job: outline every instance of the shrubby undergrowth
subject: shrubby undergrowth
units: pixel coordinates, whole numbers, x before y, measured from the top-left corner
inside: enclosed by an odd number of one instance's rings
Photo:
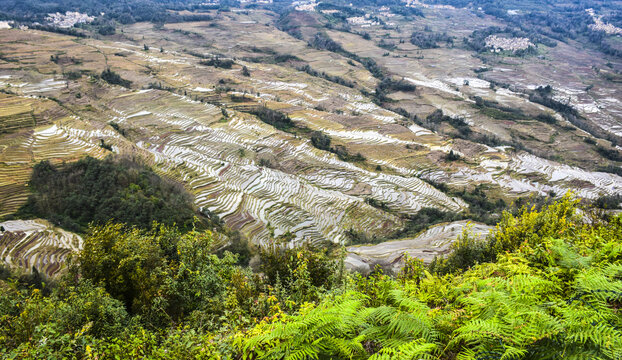
[[[64,277],[47,283],[36,277],[0,272],[0,350],[7,358],[172,359],[588,359],[619,359],[622,355],[622,215],[598,215],[568,196],[543,208],[526,207],[517,215],[505,213],[494,231],[486,240],[475,240],[466,232],[455,245],[452,254],[428,267],[415,259],[407,259],[404,269],[394,277],[377,270],[367,277],[344,272],[335,249],[321,251],[308,245],[293,249],[278,246],[278,240],[261,250],[259,272],[236,265],[236,254],[213,255],[223,241],[217,233],[193,231],[185,233],[160,224],[146,231],[111,223],[89,229],[82,254],[74,256]]]

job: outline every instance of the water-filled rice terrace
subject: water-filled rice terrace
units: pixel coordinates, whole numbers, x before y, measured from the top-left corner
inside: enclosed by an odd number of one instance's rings
[[[71,253],[82,248],[82,237],[55,227],[43,220],[13,220],[0,223],[3,229],[0,233],[0,259],[7,264],[28,269],[35,268],[39,271],[53,277],[63,266],[66,259]]]
[[[359,35],[332,30],[326,32],[346,50],[359,56],[373,57],[387,73],[417,86],[416,91],[388,93],[395,106],[384,106],[372,97],[378,81],[362,64],[340,53],[309,47],[304,37],[314,36],[318,29],[302,26],[302,41],[270,25],[273,20],[269,12],[260,10],[247,13],[213,14],[215,27],[202,22],[169,24],[160,29],[143,23],[126,26],[122,37],[78,39],[40,31],[0,30],[0,42],[6,55],[0,61],[0,189],[0,217],[14,213],[28,197],[27,182],[33,165],[42,160],[62,163],[88,155],[101,158],[114,153],[138,156],[160,173],[180,182],[194,195],[196,206],[216,213],[229,225],[256,243],[266,242],[271,236],[291,232],[297,240],[345,242],[347,230],[385,237],[404,225],[405,218],[428,206],[450,212],[465,212],[469,204],[434,187],[435,182],[468,189],[484,183],[494,196],[510,199],[531,194],[560,195],[571,189],[584,198],[622,193],[622,177],[594,170],[601,157],[583,141],[586,136],[549,108],[530,102],[525,94],[507,89],[491,89],[489,81],[477,78],[472,70],[484,65],[462,48],[439,48],[424,52],[409,44],[400,45],[389,57],[373,40],[380,34],[370,28],[371,41],[363,41]],[[438,108],[447,115],[462,116],[475,133],[492,134],[503,139],[522,139],[531,151],[517,150],[509,146],[489,146],[467,139],[458,139],[450,125],[427,127],[392,110],[399,106],[423,119]],[[505,106],[513,106],[531,117],[545,113],[559,120],[560,124],[545,124],[527,119],[497,119],[475,106],[474,95]],[[360,154],[363,160],[352,161],[313,146],[309,134],[320,131],[350,154]],[[263,106],[289,116],[296,129],[283,131],[260,120],[252,111]],[[132,82],[131,90],[106,83],[97,76],[108,67]],[[236,60],[230,69],[204,65],[200,62],[216,55]],[[281,63],[260,60],[278,52],[297,57]],[[79,70],[81,78],[68,81],[62,74]],[[50,54],[76,60],[50,63]],[[325,74],[320,76],[301,69],[303,63]],[[425,21],[434,26],[440,15],[432,12]],[[446,160],[451,151],[461,158],[457,161]],[[439,58],[450,59],[442,69],[438,66]],[[345,79],[340,83],[330,80],[332,75]],[[151,45],[151,51],[143,51],[143,42]],[[497,69],[490,71],[491,77],[504,72]],[[420,24],[402,24],[409,29]],[[243,75],[243,65],[251,75]],[[400,36],[390,29],[389,36]]]

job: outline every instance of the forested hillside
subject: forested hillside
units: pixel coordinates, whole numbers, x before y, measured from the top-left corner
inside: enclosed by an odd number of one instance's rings
[[[79,161],[58,167],[44,161],[34,166],[30,184],[33,193],[26,203],[16,214],[20,217],[45,218],[66,229],[79,232],[84,231],[90,223],[101,224],[112,221],[148,229],[154,221],[169,225],[175,224],[183,230],[191,229],[195,214],[191,197],[180,184],[162,178],[147,167],[128,159],[107,159],[103,161],[88,157]]]
[[[4,295],[0,301],[0,350],[9,358],[172,359],[619,359],[622,354],[622,215],[611,216],[583,207],[569,195],[561,200],[540,210],[526,207],[515,217],[506,212],[494,231],[486,240],[474,241],[466,231],[449,257],[436,260],[430,268],[411,258],[399,274],[384,274],[378,270],[368,277],[343,272],[338,249],[323,252],[309,247],[287,250],[268,245],[261,250],[262,265],[259,273],[236,264],[236,254],[213,255],[212,251],[219,234],[193,231],[183,234],[174,228],[158,225],[147,231],[114,224],[90,228],[82,252],[74,257],[67,275],[56,281],[43,280],[38,274],[21,276],[4,271],[0,285]]]

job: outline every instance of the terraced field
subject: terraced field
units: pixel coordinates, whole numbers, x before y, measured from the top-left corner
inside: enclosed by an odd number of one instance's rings
[[[148,23],[127,24],[116,35],[81,39],[33,30],[1,29],[0,38],[3,56],[0,62],[0,187],[0,217],[14,213],[28,196],[27,182],[33,165],[43,159],[58,163],[88,155],[101,158],[113,153],[138,156],[161,174],[182,182],[195,197],[196,206],[217,213],[226,223],[259,245],[275,235],[291,232],[297,241],[346,243],[348,231],[380,237],[389,236],[422,208],[430,207],[449,212],[465,212],[469,205],[460,198],[440,190],[432,184],[445,183],[452,189],[471,189],[484,183],[491,197],[510,200],[532,194],[559,196],[570,190],[587,199],[622,193],[622,176],[596,171],[604,165],[621,166],[618,162],[605,159],[597,146],[610,146],[603,138],[595,140],[550,108],[530,101],[528,90],[544,83],[535,76],[561,56],[570,56],[569,44],[546,52],[543,58],[526,59],[476,56],[459,42],[473,30],[500,24],[490,17],[475,18],[465,9],[426,8],[426,17],[412,21],[400,15],[384,18],[397,26],[352,26],[349,32],[324,27],[328,20],[315,12],[293,12],[281,20],[271,11],[255,9],[244,12],[208,12],[213,21],[175,23],[158,26]],[[581,115],[616,134],[618,87],[610,82],[590,90],[602,111],[592,112],[590,106],[581,106],[585,91],[570,96]],[[443,27],[456,39],[457,45],[422,50],[408,41],[411,31]],[[417,86],[409,90],[388,90],[385,100],[379,97],[380,78],[364,58],[373,58],[384,77]],[[265,106],[289,117],[294,126],[283,132],[252,113]],[[558,75],[552,75],[557,93],[590,85],[600,78],[589,74],[565,84]],[[464,120],[465,132],[445,120],[434,124],[425,118],[436,110]],[[129,89],[106,83],[99,76],[108,67],[132,83]],[[315,131],[331,137],[331,152],[314,147],[310,139]],[[332,52],[312,43],[319,31],[340,46]],[[215,67],[207,59],[232,59],[231,66]],[[284,22],[297,28],[298,36],[279,29]],[[351,155],[360,154],[356,161],[337,154],[337,147]],[[562,64],[559,68],[568,73],[577,69]],[[379,40],[395,43],[389,50]],[[512,83],[506,89],[492,82]],[[487,71],[478,75],[473,70],[486,67]],[[457,19],[448,29],[447,18]],[[555,121],[537,121],[538,116]],[[69,80],[67,73],[80,74]],[[357,33],[367,32],[369,40]],[[52,54],[62,60],[50,61]]]
[[[7,264],[29,270],[34,267],[39,271],[49,276],[53,276],[61,270],[68,255],[82,248],[82,240],[79,236],[55,227],[43,220],[14,220],[0,223],[4,230],[0,231],[0,259]]]
[[[404,264],[404,255],[420,259],[429,264],[435,257],[444,255],[450,252],[450,246],[465,231],[476,239],[484,239],[493,227],[482,224],[475,224],[464,221],[436,225],[413,238],[390,241],[375,245],[352,246],[347,248],[348,253],[345,262],[347,268],[365,273],[371,272],[377,264],[392,271],[398,271]]]

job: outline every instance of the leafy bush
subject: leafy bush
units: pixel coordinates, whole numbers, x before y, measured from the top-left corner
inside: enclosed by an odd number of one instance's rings
[[[300,71],[303,71],[312,76],[319,77],[334,83],[352,88],[355,86],[355,83],[338,76],[326,74],[325,72],[321,72],[317,71],[310,67],[311,66],[307,64],[296,69]]]
[[[306,245],[296,248],[273,244],[262,249],[260,274],[238,266],[232,254],[213,255],[223,242],[218,234],[194,231],[183,235],[171,227],[157,226],[147,231],[111,224],[91,229],[85,238],[85,250],[71,264],[71,271],[50,289],[41,278],[20,282],[5,270],[0,272],[0,349],[6,358],[49,358],[258,359],[487,359],[530,359],[583,358],[613,360],[622,357],[622,318],[619,313],[622,300],[622,214],[601,217],[569,196],[541,208],[526,206],[517,217],[506,213],[494,232],[485,241],[472,238],[468,231],[455,243],[452,255],[426,269],[421,261],[406,257],[404,269],[394,278],[377,269],[366,277],[342,272],[341,264],[325,250]],[[125,307],[127,289],[132,289],[132,306]],[[292,239],[291,234],[285,234],[281,240]]]
[[[432,271],[442,274],[459,271],[463,271],[479,263],[495,261],[497,254],[514,251],[524,244],[536,245],[539,240],[552,236],[564,236],[575,227],[579,225],[575,212],[576,212],[577,201],[572,199],[569,193],[562,200],[544,207],[541,211],[534,207],[523,207],[519,215],[515,216],[505,210],[503,215],[492,234],[485,240],[473,239],[467,230],[452,246],[452,252],[448,257],[434,260],[430,267]]]
[[[316,131],[312,133],[311,139],[312,145],[317,148],[321,150],[326,150],[326,151],[330,150],[331,138],[320,131]]]
[[[233,68],[232,67],[235,63],[233,60],[229,59],[221,59],[218,57],[213,57],[208,60],[204,60],[200,61],[200,64],[206,66],[212,66],[218,68],[229,69]]]
[[[261,249],[260,254],[261,261],[260,270],[266,276],[266,281],[269,285],[282,287],[300,301],[316,299],[321,289],[328,290],[338,285],[340,280],[339,263],[330,257],[326,248],[321,248],[308,244],[295,248],[288,248],[275,243],[271,243]]]
[[[122,78],[120,75],[108,68],[102,72],[100,76],[102,80],[103,80],[110,84],[115,85],[119,85],[126,88],[130,88],[132,82],[128,80]]]
[[[552,359],[561,353],[566,358],[591,358],[614,359],[622,354],[622,319],[619,315],[619,304],[622,299],[622,248],[618,240],[622,232],[622,217],[618,216],[606,222],[579,223],[574,216],[577,204],[569,196],[541,211],[526,210],[517,218],[506,217],[495,234],[500,238],[491,245],[465,237],[457,244],[455,257],[456,273],[440,276],[412,267],[412,275],[395,280],[379,271],[366,278],[359,277],[353,291],[333,297],[273,322],[264,322],[237,338],[236,345],[240,352],[253,359],[277,359],[285,357],[380,359],[481,359],[485,358]],[[483,262],[463,272],[459,261],[470,262],[479,258]],[[494,262],[485,255],[496,251]]]
[[[410,42],[415,45],[422,49],[439,48],[438,42],[442,42],[446,43],[450,46],[453,46],[454,41],[454,37],[450,36],[445,33],[432,33],[420,32],[416,31],[411,34]]]
[[[286,115],[280,112],[270,109],[266,107],[259,107],[251,111],[252,114],[256,116],[262,121],[268,124],[273,126],[278,129],[284,131],[288,131],[295,127],[295,125],[291,119]]]

